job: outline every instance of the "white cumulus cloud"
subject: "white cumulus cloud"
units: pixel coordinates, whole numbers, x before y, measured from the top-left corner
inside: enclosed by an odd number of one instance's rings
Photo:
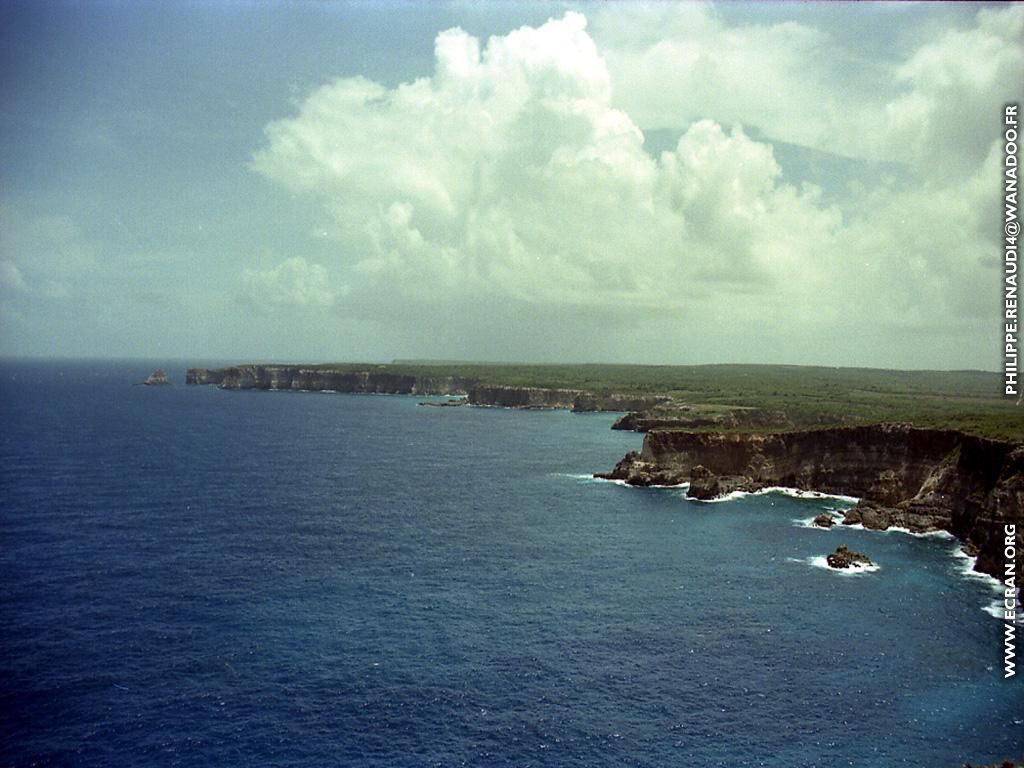
[[[793,243],[834,226],[834,215],[818,206],[814,195],[782,184],[771,148],[713,123],[699,123],[682,137],[676,151],[653,160],[643,148],[643,134],[626,113],[612,106],[610,76],[580,14],[570,13],[537,29],[526,27],[490,40],[482,52],[477,40],[457,28],[437,36],[435,75],[389,89],[361,78],[340,79],[312,93],[295,117],[270,124],[267,145],[254,159],[254,168],[292,189],[316,195],[330,213],[355,275],[416,296],[453,292],[494,293],[533,303],[676,305],[685,303],[686,286],[706,279],[765,280],[767,285],[792,256]],[[800,231],[791,225],[802,216]]]
[[[262,271],[245,269],[242,278],[247,298],[261,306],[285,305],[303,307],[327,307],[332,305],[338,292],[330,287],[327,270],[321,264],[311,263],[301,257],[291,257],[270,269]]]
[[[850,57],[833,55],[830,34],[796,22],[731,28],[704,5],[623,6],[599,13],[595,36],[579,12],[481,42],[457,27],[436,36],[434,73],[392,88],[359,77],[338,79],[309,93],[294,116],[272,122],[251,166],[267,178],[320,203],[337,248],[332,272],[352,290],[350,305],[402,322],[450,330],[449,316],[488,314],[496,319],[489,333],[536,337],[570,308],[597,330],[631,316],[649,350],[680,350],[690,343],[717,351],[717,359],[776,359],[812,362],[825,357],[898,365],[935,365],[954,357],[959,365],[994,365],[988,352],[976,351],[997,307],[986,308],[995,269],[984,257],[992,242],[985,211],[996,204],[984,174],[994,172],[991,137],[978,123],[996,117],[959,114],[959,102],[988,112],[1004,79],[1020,69],[1020,9],[980,12],[973,26],[933,36],[895,62],[861,63],[856,75],[842,75]],[[907,170],[839,201],[828,200],[815,185],[789,183],[774,148],[743,125],[776,139],[867,160],[898,160]],[[329,305],[336,296],[324,267],[295,257],[267,272],[246,272],[246,287],[271,302]],[[645,149],[641,127],[678,127],[681,137],[672,149],[655,157]],[[899,329],[951,330],[902,354]],[[978,45],[991,54],[986,63],[965,64],[959,45]],[[956,155],[941,173],[929,170],[938,150]]]

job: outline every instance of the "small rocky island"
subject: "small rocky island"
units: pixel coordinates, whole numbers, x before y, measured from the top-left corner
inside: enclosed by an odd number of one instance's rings
[[[157,368],[144,380],[143,384],[147,386],[157,386],[170,385],[170,381],[164,369]]]
[[[830,568],[843,569],[864,567],[874,565],[869,557],[863,554],[848,549],[846,545],[839,545],[834,552],[827,555],[826,560]]]

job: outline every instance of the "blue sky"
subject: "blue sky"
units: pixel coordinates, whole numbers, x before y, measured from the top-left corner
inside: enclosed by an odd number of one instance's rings
[[[745,362],[995,369],[999,366],[999,124],[1002,103],[1019,99],[1024,75],[1024,9],[1000,4],[794,4],[290,3],[272,7],[253,3],[7,2],[0,15],[0,354],[251,360],[384,360],[399,357],[542,361]]]

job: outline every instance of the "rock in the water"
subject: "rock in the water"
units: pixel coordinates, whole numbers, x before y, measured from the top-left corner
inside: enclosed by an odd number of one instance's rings
[[[884,531],[894,525],[894,510],[878,507],[870,503],[862,502],[845,513],[843,523],[845,525],[861,524],[865,528],[869,530]]]
[[[143,383],[148,386],[161,385],[168,385],[171,383],[168,378],[166,372],[162,369],[155,369]]]
[[[842,569],[858,566],[869,566],[873,563],[866,555],[849,550],[845,545],[839,545],[835,551],[827,556],[826,561],[831,568]]]
[[[692,468],[690,475],[690,484],[687,493],[687,497],[699,500],[711,500],[721,495],[721,485],[717,476],[701,464]]]
[[[644,487],[653,486],[672,486],[681,484],[686,481],[686,477],[679,471],[672,468],[661,468],[643,460],[639,453],[632,451],[616,464],[615,468],[609,473],[595,473],[594,477],[604,479],[625,481],[629,485]]]
[[[825,528],[832,528],[835,524],[835,520],[829,513],[822,513],[815,517],[813,521],[813,525]]]
[[[924,533],[940,530],[948,530],[950,523],[949,516],[941,514],[925,514],[909,511],[906,503],[897,508],[888,508],[880,506],[875,502],[862,500],[858,505],[844,512],[843,525],[861,524],[867,530],[886,530],[892,527],[904,528],[914,533]]]
[[[631,475],[643,480],[667,471],[685,479],[693,467],[703,466],[718,477],[721,493],[781,486],[860,497],[860,505],[846,512],[844,523],[878,531],[897,526],[914,532],[945,531],[978,548],[975,570],[999,577],[1003,571],[1005,526],[1015,525],[1018,550],[1024,549],[1024,445],[979,437],[954,430],[916,428],[905,424],[878,424],[853,427],[751,432],[656,429],[645,434],[642,451],[615,468],[628,483]]]

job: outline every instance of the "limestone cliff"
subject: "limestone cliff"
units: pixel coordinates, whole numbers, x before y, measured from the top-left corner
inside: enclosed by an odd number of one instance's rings
[[[580,390],[527,387],[501,386],[478,386],[471,389],[468,394],[468,404],[500,407],[523,408],[544,408],[567,409],[572,408],[576,399],[584,393]]]
[[[972,436],[952,430],[917,429],[902,423],[774,433],[736,433],[657,430],[646,433],[642,451],[629,453],[606,477],[637,485],[664,485],[691,482],[690,494],[704,499],[736,490],[754,490],[775,485],[857,496],[862,500],[846,514],[845,524],[861,523],[868,528],[906,527],[915,531],[944,530],[956,535],[978,554],[977,570],[995,575],[1002,572],[1003,527],[1007,523],[1017,524],[1018,552],[1024,539],[1024,446]]]
[[[583,392],[573,401],[572,410],[576,412],[620,412],[625,411],[632,412],[645,411],[672,401],[670,397],[661,395],[602,394]]]
[[[476,380],[452,376],[436,376],[425,377],[373,371],[346,371],[327,368],[275,365],[243,365],[219,369],[192,368],[187,371],[186,384],[214,384],[223,389],[239,389],[333,391],[349,393],[423,394],[465,394]]]
[[[144,381],[143,384],[147,386],[161,386],[170,385],[170,381],[165,371],[158,368],[151,373]]]
[[[623,411],[649,408],[666,401],[667,397],[593,392],[576,389],[487,385],[472,377],[460,376],[423,376],[396,374],[385,370],[339,370],[321,367],[278,365],[239,365],[220,369],[189,368],[186,375],[186,383],[194,385],[215,385],[223,389],[296,390],[427,395],[466,395],[466,404],[479,406],[536,409],[570,409],[576,412],[609,411]]]
[[[612,429],[645,432],[660,428],[683,429],[747,430],[793,428],[794,424],[783,411],[735,407],[725,407],[715,410],[674,402],[666,402],[643,408],[632,408],[612,425]]]
[[[596,393],[585,390],[557,388],[524,387],[492,385],[473,387],[467,397],[469,404],[489,406],[535,409],[570,409],[576,413],[597,412],[618,412],[648,408],[668,400],[666,396],[652,396],[609,393]]]
[[[189,368],[186,373],[186,384],[193,385],[219,385],[223,379],[227,369]]]

